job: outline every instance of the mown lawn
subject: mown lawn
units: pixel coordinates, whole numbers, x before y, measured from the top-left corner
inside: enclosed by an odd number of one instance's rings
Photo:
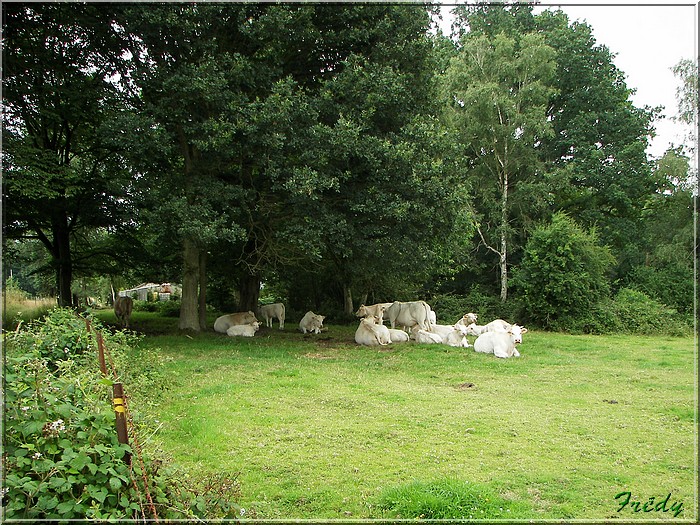
[[[476,503],[459,503],[460,517],[516,519],[673,519],[694,522],[697,517],[696,355],[692,338],[569,335],[528,332],[520,349],[522,357],[503,360],[464,349],[407,343],[378,348],[359,347],[353,341],[354,327],[332,326],[319,336],[302,335],[290,321],[284,332],[264,328],[253,338],[231,338],[211,332],[188,337],[177,335],[149,335],[142,344],[160,349],[165,358],[170,391],[159,407],[160,430],[151,439],[195,476],[210,472],[238,475],[246,517],[342,519],[436,517],[427,508],[442,505],[451,492],[472,490]],[[614,497],[629,490],[631,502],[619,511],[626,496]],[[136,317],[135,328],[148,319]]]

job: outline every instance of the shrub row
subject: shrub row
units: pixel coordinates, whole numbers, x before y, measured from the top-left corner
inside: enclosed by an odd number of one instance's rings
[[[5,425],[3,439],[3,459],[5,467],[5,486],[2,497],[5,518],[11,519],[49,520],[54,519],[91,519],[100,520],[149,519],[157,516],[162,519],[233,518],[240,512],[235,503],[239,491],[236,479],[185,480],[177,473],[177,467],[144,451],[144,472],[139,461],[133,461],[131,467],[124,459],[132,451],[129,446],[118,443],[110,395],[110,380],[102,376],[97,364],[95,333],[87,330],[85,321],[67,309],[53,309],[45,319],[3,336],[6,355],[3,378],[5,405]],[[136,350],[138,337],[122,332],[111,334],[104,332],[106,344],[122,380],[135,397],[129,401],[138,429],[148,424],[145,399],[154,399],[164,382],[156,353]],[[146,489],[150,493],[155,507],[146,501]],[[97,329],[102,329],[97,319],[91,319]]]
[[[484,293],[477,287],[468,296],[446,294],[434,296],[430,303],[438,315],[438,322],[445,324],[454,322],[467,312],[477,313],[480,324],[494,319],[501,318],[521,324],[548,330],[576,333],[687,336],[693,333],[693,321],[691,316],[679,312],[653,299],[641,291],[624,288],[611,297],[605,297],[593,304],[589,308],[574,315],[564,315],[544,321],[532,319],[522,299],[517,297],[504,304],[493,294]]]

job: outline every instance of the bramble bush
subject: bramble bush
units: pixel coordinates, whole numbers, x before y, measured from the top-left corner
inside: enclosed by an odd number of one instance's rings
[[[562,324],[562,320],[576,319],[587,316],[594,305],[609,294],[609,283],[607,273],[615,261],[608,248],[600,246],[595,231],[586,232],[566,214],[558,213],[553,216],[550,224],[539,227],[534,230],[525,247],[523,259],[513,276],[513,287],[520,303],[525,321],[544,328],[555,329]]]
[[[225,476],[214,484],[204,480],[182,480],[175,476],[176,468],[144,453],[145,473],[135,458],[131,466],[124,460],[130,446],[118,443],[110,395],[111,380],[102,376],[97,363],[95,333],[88,331],[84,320],[69,310],[58,308],[49,313],[45,321],[32,323],[21,330],[4,335],[5,359],[3,382],[5,409],[5,424],[3,438],[3,458],[5,474],[2,502],[6,519],[94,519],[98,520],[149,519],[156,515],[161,518],[235,518],[240,511],[235,504],[239,488],[236,480]],[[110,334],[103,330],[106,344],[128,392],[142,393],[130,400],[130,407],[153,395],[164,382],[160,374],[157,354],[132,350],[139,338],[126,332]],[[205,495],[196,489],[203,484],[216,487]],[[145,500],[146,487],[153,500],[153,509]],[[97,320],[90,319],[97,330],[103,329]]]

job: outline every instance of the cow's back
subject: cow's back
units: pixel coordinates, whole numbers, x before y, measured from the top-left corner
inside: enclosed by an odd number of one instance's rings
[[[260,311],[261,317],[265,320],[276,318],[279,320],[284,320],[285,316],[285,308],[284,304],[280,303],[273,303],[275,304],[264,305],[260,307]]]
[[[510,334],[506,332],[485,332],[477,338],[474,344],[474,350],[478,352],[487,353],[492,353],[497,354],[497,357],[512,356],[515,348]]]
[[[249,312],[241,312],[223,315],[216,319],[214,325],[214,331],[225,334],[230,326],[239,325],[251,324],[258,321],[252,312],[248,311]]]
[[[493,353],[497,341],[496,340],[499,333],[495,332],[485,332],[478,336],[473,345],[476,352],[487,353]]]
[[[397,302],[393,303],[391,307],[387,310],[388,317],[393,329],[397,324],[400,326],[410,327],[417,324],[422,330],[430,330],[430,322],[428,314],[430,308],[428,304],[423,301],[416,301],[404,303]]]

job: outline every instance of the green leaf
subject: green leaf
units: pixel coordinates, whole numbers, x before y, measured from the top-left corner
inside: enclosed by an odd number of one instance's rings
[[[112,489],[116,492],[117,491],[121,488],[122,484],[121,480],[119,478],[115,477],[111,477],[109,480],[109,484]]]

